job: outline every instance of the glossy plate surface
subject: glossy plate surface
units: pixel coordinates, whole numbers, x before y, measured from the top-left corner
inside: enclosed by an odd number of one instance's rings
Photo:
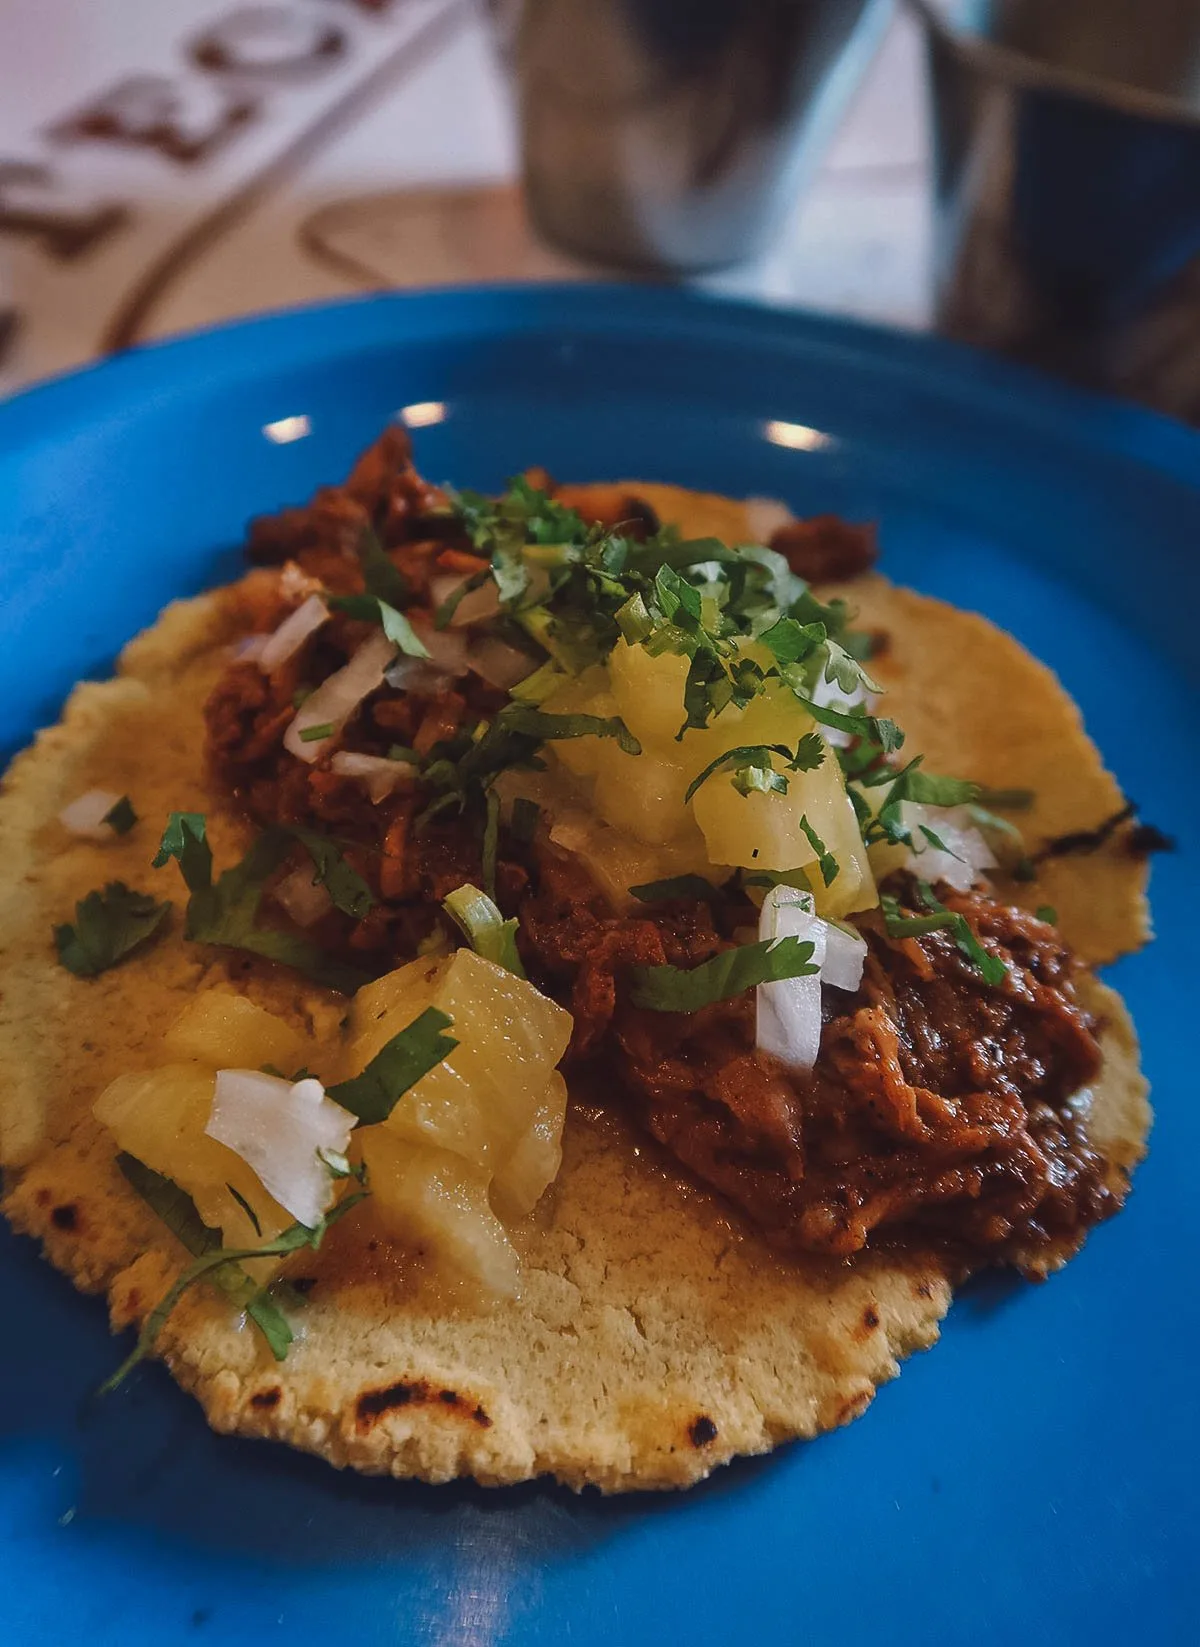
[[[1128,1210],[1048,1285],[978,1283],[957,1302],[936,1351],[916,1357],[851,1428],[726,1471],[683,1497],[580,1498],[543,1485],[502,1492],[366,1481],[268,1445],[216,1438],[160,1368],[148,1369],[99,1410],[83,1402],[115,1360],[103,1313],[5,1231],[0,1243],[0,1637],[16,1647],[78,1639],[96,1647],[437,1643],[807,1643],[1027,1647],[1192,1640],[1197,1488],[1196,1164],[1200,1132],[1195,1068],[1196,614],[1200,607],[1200,439],[1147,415],[1075,395],[944,345],[643,289],[483,290],[382,299],[270,318],[131,356],[0,406],[0,662],[3,745],[17,748],[169,598],[232,575],[246,516],[307,497],[403,407],[443,402],[446,417],[416,432],[418,462],[431,477],[492,488],[533,460],[564,478],[644,476],[877,519],[891,576],[990,615],[1058,669],[1126,790],[1180,845],[1153,874],[1158,944],[1111,971],[1140,1027],[1159,1119]]]

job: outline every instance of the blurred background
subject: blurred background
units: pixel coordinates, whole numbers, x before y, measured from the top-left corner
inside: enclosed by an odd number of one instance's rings
[[[1200,0],[369,0],[4,0],[0,7],[0,393],[142,341],[279,306],[375,290],[473,281],[620,278],[686,282],[716,292],[952,334],[1192,419],[1200,418]]]

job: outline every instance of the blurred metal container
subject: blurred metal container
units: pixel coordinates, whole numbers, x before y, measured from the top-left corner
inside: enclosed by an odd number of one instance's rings
[[[1001,349],[1085,383],[1123,393],[1192,420],[1200,420],[1200,0],[985,0],[953,5],[909,0],[923,18],[929,58],[935,154],[935,264],[940,328],[964,340]]]
[[[667,273],[699,272],[753,257],[806,179],[880,39],[894,0],[501,0],[497,10],[507,17],[519,102],[525,186],[531,214],[545,238],[589,259]]]

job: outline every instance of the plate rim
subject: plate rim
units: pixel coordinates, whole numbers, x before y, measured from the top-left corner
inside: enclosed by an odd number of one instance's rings
[[[1035,426],[1055,440],[1091,452],[1106,451],[1200,490],[1200,431],[1147,407],[1075,386],[1022,364],[928,332],[916,332],[796,307],[730,298],[702,291],[618,282],[501,282],[371,293],[284,307],[187,330],[37,381],[0,400],[0,459],[8,460],[54,436],[70,423],[128,404],[131,394],[186,392],[205,380],[227,383],[373,346],[381,347],[454,330],[468,331],[493,315],[502,329],[544,330],[555,323],[599,331],[621,325],[691,338],[766,343],[810,359],[818,354],[865,362],[897,379],[919,380],[923,389],[1013,423]]]

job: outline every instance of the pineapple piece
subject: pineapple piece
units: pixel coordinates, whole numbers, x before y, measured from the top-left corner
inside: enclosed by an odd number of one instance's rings
[[[684,719],[683,701],[689,661],[685,656],[669,653],[654,656],[639,644],[631,645],[621,638],[608,657],[608,670],[617,712],[645,748],[665,751],[671,748]]]
[[[514,1298],[518,1292],[518,1261],[516,1252],[488,1200],[488,1173],[449,1150],[416,1142],[401,1136],[386,1123],[361,1129],[359,1139],[371,1189],[373,1210],[386,1229],[403,1240],[426,1245],[448,1266],[497,1295]]]
[[[232,1150],[205,1133],[212,1103],[215,1073],[196,1063],[172,1064],[146,1072],[120,1076],[103,1091],[92,1108],[97,1120],[112,1133],[119,1148],[173,1181],[191,1196],[204,1223],[220,1229],[226,1246],[253,1247],[290,1226],[294,1219],[268,1195],[252,1168]],[[231,1191],[230,1185],[243,1196],[259,1218],[261,1236]]]
[[[491,1204],[500,1218],[507,1223],[518,1221],[531,1212],[559,1171],[562,1159],[562,1138],[567,1102],[567,1088],[563,1077],[556,1071],[551,1077],[529,1127],[522,1135],[508,1156],[499,1162],[490,1187]]]
[[[561,715],[581,713],[607,718],[617,715],[619,709],[610,689],[608,670],[602,665],[592,665],[578,676],[568,680],[546,699],[540,707],[546,712]],[[596,772],[599,751],[603,749],[606,741],[592,736],[556,740],[552,746],[555,755],[564,767],[577,777],[592,777]]]
[[[670,843],[689,835],[695,837],[695,826],[683,801],[690,778],[681,763],[645,747],[640,755],[629,755],[614,741],[600,741],[595,758],[596,780],[594,794],[595,811],[609,823],[637,840],[652,846]]]
[[[401,1097],[384,1126],[413,1142],[444,1147],[480,1167],[490,1167],[511,1149],[530,1124],[547,1081],[566,1049],[572,1026],[571,1016],[527,982],[467,949],[459,949],[451,957],[413,962],[359,990],[352,1007],[346,1074],[358,1074],[383,1045],[428,1007],[436,1006],[452,1019],[451,1034],[460,1042],[453,1053]]]
[[[304,1038],[285,1021],[241,995],[223,990],[208,990],[196,997],[166,1031],[163,1046],[168,1061],[194,1059],[212,1068],[257,1069],[269,1064],[289,1077],[308,1062],[312,1051]]]
[[[694,825],[678,840],[659,846],[648,846],[586,811],[573,810],[560,813],[550,829],[551,840],[580,858],[615,910],[630,907],[629,887],[690,873],[722,880],[728,871],[713,871],[702,835]]]

